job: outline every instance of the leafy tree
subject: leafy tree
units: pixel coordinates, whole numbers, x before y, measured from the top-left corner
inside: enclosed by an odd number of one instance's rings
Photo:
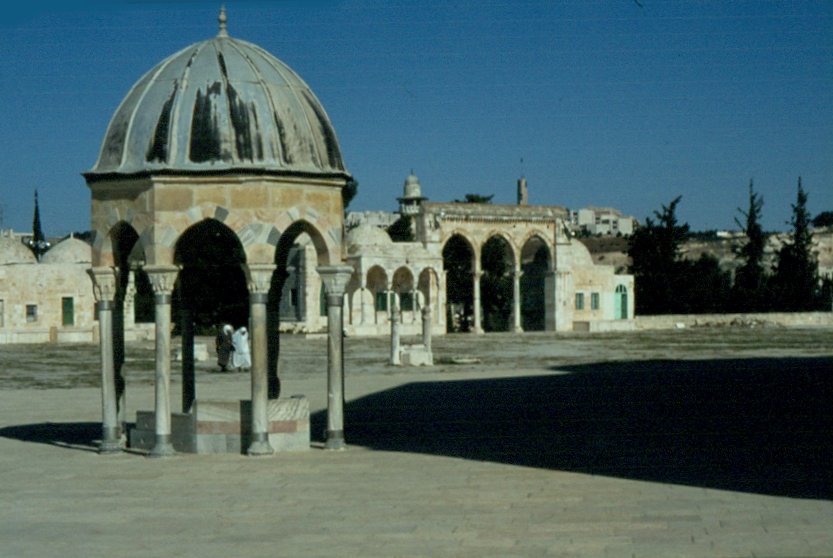
[[[833,226],[833,211],[823,211],[814,217],[812,221],[812,225],[817,228],[828,227]]]
[[[796,203],[792,205],[792,215],[790,222],[792,229],[789,239],[779,251],[774,275],[772,279],[773,293],[777,309],[789,311],[805,311],[818,307],[820,294],[818,275],[818,262],[812,250],[812,232],[810,228],[810,215],[806,208],[808,195],[803,189],[799,176]]]
[[[766,298],[765,292],[767,277],[763,262],[766,237],[760,223],[762,213],[763,199],[754,190],[753,182],[750,178],[749,187],[749,205],[746,211],[739,208],[737,210],[744,218],[743,222],[736,218],[736,223],[744,230],[747,240],[736,253],[743,262],[736,272],[735,276],[734,291],[735,309],[743,311],[763,311]]]
[[[357,195],[359,185],[358,181],[351,177],[346,183],[341,191],[343,204],[343,209],[346,211],[353,198]]]
[[[665,314],[678,312],[682,310],[680,291],[686,266],[681,260],[680,248],[687,236],[689,229],[688,224],[679,225],[675,213],[682,196],[678,196],[667,206],[663,205],[660,212],[654,211],[657,222],[646,217],[645,225],[636,229],[629,239],[629,255],[632,261],[631,270],[635,277],[636,312],[640,314]]]
[[[473,193],[466,193],[464,200],[454,200],[455,203],[477,203],[488,204],[492,203],[492,199],[494,196],[494,194],[490,195],[484,195]]]
[[[684,312],[693,314],[706,313],[721,313],[726,311],[731,299],[731,277],[729,273],[722,270],[716,257],[711,254],[704,253],[698,260],[691,262],[683,262],[682,278],[680,286],[680,292],[681,302],[685,305]]]
[[[415,241],[415,235],[412,226],[412,218],[408,216],[403,215],[398,219],[385,230],[394,242],[411,242]]]

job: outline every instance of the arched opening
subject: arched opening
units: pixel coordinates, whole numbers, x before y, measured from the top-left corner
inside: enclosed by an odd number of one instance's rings
[[[246,262],[245,252],[237,236],[224,224],[214,219],[206,219],[186,229],[177,241],[174,258],[175,263],[181,267],[173,297],[173,312],[174,328],[182,327],[181,316],[184,312],[190,313],[197,334],[213,333],[213,329],[217,324],[230,323],[236,328],[248,324],[249,312],[247,283],[241,265]]]
[[[400,311],[400,321],[403,323],[413,323],[417,305],[415,294],[415,289],[414,278],[411,270],[404,266],[397,269],[393,275],[392,288],[398,300],[397,305]]]
[[[125,302],[128,292],[131,270],[135,269],[145,260],[137,232],[128,223],[120,222],[109,233],[113,254],[114,263],[118,270],[112,315],[112,338],[113,346],[114,374],[118,420],[123,429],[126,422],[124,365],[125,359],[125,331],[129,308],[125,310]],[[144,303],[150,298],[151,317],[153,310],[152,290],[149,297],[144,290],[141,299]],[[146,281],[147,276],[141,271]]]
[[[371,292],[374,302],[374,323],[382,323],[386,321],[389,308],[388,280],[387,275],[384,269],[378,265],[370,268],[367,273],[366,280],[367,289]]]
[[[174,326],[174,335],[179,334],[182,340],[183,412],[188,412],[195,398],[194,377],[194,335],[215,335],[224,324],[230,324],[235,328],[248,325],[249,314],[248,291],[245,275],[241,266],[246,260],[245,253],[239,239],[227,226],[214,219],[206,219],[186,229],[177,241],[173,260],[180,267],[172,298],[172,318]]]
[[[628,295],[626,286],[621,284],[616,287],[614,295],[615,308],[614,313],[615,319],[628,319]]]
[[[545,314],[546,310],[545,291],[545,285],[546,275],[551,268],[549,251],[545,242],[539,237],[533,235],[524,245],[521,252],[521,265],[522,275],[520,284],[521,292],[521,323],[524,331],[543,331],[545,327]]]
[[[277,399],[280,394],[280,330],[281,322],[305,322],[311,326],[321,319],[321,300],[323,287],[315,266],[329,264],[329,251],[322,235],[313,225],[306,221],[295,221],[281,235],[275,250],[275,260],[276,268],[273,274],[267,302],[267,359],[268,395],[269,399]],[[308,254],[311,249],[315,252],[314,262],[309,260]]]
[[[481,303],[483,311],[483,327],[485,331],[508,331],[511,325],[513,294],[513,273],[514,269],[512,248],[506,239],[500,236],[491,236],[481,249],[481,263],[482,275],[480,280],[481,296]]]
[[[473,265],[474,251],[470,243],[463,236],[455,234],[449,238],[442,249],[443,267],[446,274],[446,299],[447,327],[449,332],[466,332],[471,330],[473,326]]]
[[[439,318],[440,304],[439,297],[439,284],[437,272],[432,268],[425,268],[420,273],[418,280],[418,292],[422,300],[422,306],[430,306],[431,310],[431,320],[432,324],[439,324]]]

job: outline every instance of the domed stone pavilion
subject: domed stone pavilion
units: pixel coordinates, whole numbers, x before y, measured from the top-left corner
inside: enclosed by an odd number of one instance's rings
[[[97,161],[84,176],[91,191],[94,240],[91,269],[100,328],[103,405],[103,452],[118,451],[124,432],[123,330],[125,297],[131,270],[141,276],[152,289],[156,335],[156,406],[146,431],[136,433],[136,441],[149,445],[153,456],[172,455],[176,444],[197,451],[230,441],[194,439],[199,416],[193,362],[183,357],[183,407],[173,422],[189,425],[182,432],[172,431],[172,414],[169,393],[172,326],[180,329],[183,355],[193,354],[194,316],[214,312],[217,321],[250,328],[252,347],[250,424],[242,424],[237,443],[246,440],[249,455],[271,454],[275,441],[273,415],[278,414],[277,315],[290,247],[300,235],[307,235],[314,246],[328,304],[329,356],[329,396],[327,448],[343,447],[341,344],[343,291],[352,269],[342,264],[343,208],[341,190],[351,177],[344,166],[336,134],[324,109],[307,84],[285,64],[256,45],[228,36],[225,11],[220,12],[218,36],[186,47],[153,67],[129,91],[111,119]],[[223,291],[211,291],[210,285],[224,285]]]

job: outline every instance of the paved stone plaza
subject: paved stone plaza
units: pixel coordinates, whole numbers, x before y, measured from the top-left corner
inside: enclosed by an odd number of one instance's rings
[[[0,378],[0,556],[19,557],[410,556],[675,556],[766,557],[833,556],[833,329],[702,329],[596,335],[560,334],[449,336],[434,339],[434,368],[393,368],[386,365],[388,346],[383,339],[346,339],[346,451],[320,450],[326,419],[326,340],[285,336],[281,339],[283,396],[305,394],[311,402],[314,441],[312,450],[258,458],[233,455],[181,455],[168,459],[148,459],[137,450],[107,457],[96,454],[101,409],[96,346],[2,346]],[[129,346],[126,367],[128,416],[134,421],[136,409],[153,409],[153,349],[147,346]],[[197,364],[197,398],[249,398],[251,378],[245,373],[219,374],[211,361]],[[175,370],[172,401],[178,401],[179,380]]]

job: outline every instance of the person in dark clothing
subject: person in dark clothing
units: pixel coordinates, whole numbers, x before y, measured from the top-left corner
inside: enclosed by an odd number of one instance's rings
[[[224,324],[218,333],[215,342],[217,357],[217,363],[222,371],[227,371],[233,348],[232,335],[233,337],[233,327],[228,324]]]

